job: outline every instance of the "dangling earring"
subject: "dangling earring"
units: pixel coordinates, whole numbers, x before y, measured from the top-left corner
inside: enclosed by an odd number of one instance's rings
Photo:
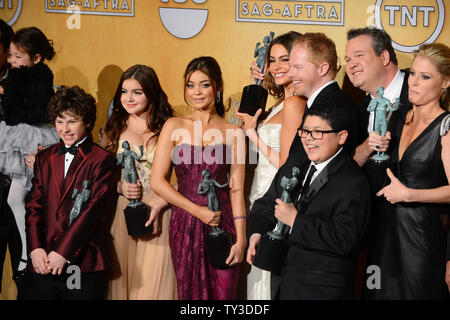
[[[221,94],[219,90],[217,93],[217,100],[216,98],[217,103],[219,103],[221,99]]]

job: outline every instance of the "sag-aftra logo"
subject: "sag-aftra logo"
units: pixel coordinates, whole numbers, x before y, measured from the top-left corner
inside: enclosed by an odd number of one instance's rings
[[[77,14],[87,15],[110,16],[123,16],[134,17],[135,13],[135,0],[45,0],[45,11],[49,13],[71,13],[76,10]]]
[[[0,0],[0,10],[2,18],[5,21],[11,26],[16,22],[20,15],[22,8],[22,0]]]
[[[316,0],[312,1],[296,0],[236,0],[236,21],[241,22],[275,23],[288,24],[332,25],[339,26],[344,26],[345,0]]]

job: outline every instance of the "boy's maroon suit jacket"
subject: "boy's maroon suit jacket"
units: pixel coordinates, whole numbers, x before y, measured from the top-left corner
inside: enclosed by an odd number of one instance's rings
[[[62,143],[57,144],[44,150],[37,154],[34,169],[33,186],[26,205],[27,215],[26,220],[28,247],[29,253],[37,248],[43,248],[48,253],[55,251],[72,263],[81,266],[81,272],[89,272],[100,271],[110,268],[112,263],[112,241],[109,230],[111,218],[114,211],[116,184],[114,172],[116,167],[114,156],[88,139],[80,145],[64,179],[64,166],[65,156],[57,154],[57,149]],[[74,189],[82,190],[85,179],[90,181],[91,197],[83,207],[78,216],[69,227],[69,215],[74,203],[72,196]]]

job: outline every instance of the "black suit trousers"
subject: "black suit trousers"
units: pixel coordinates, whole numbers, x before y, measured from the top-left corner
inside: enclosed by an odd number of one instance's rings
[[[33,274],[30,284],[24,297],[25,300],[105,300],[106,280],[105,271],[98,271],[100,272],[82,273],[80,275],[80,288],[70,286],[75,283],[69,278],[73,275],[69,275],[64,272],[60,275],[45,275]]]
[[[17,270],[21,256],[22,246],[19,232],[17,228],[13,214],[6,201],[9,189],[8,177],[0,173],[0,293],[1,291],[1,286],[3,270],[7,247],[9,249],[12,268],[15,274]]]

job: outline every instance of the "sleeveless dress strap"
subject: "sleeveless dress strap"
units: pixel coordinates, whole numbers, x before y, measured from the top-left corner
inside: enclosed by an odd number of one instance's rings
[[[450,114],[447,114],[443,119],[441,122],[440,133],[441,137],[446,135],[447,133],[450,129]]]
[[[282,110],[284,103],[284,101],[277,106],[273,108],[268,117],[264,120],[263,125],[264,125],[272,118]]]

